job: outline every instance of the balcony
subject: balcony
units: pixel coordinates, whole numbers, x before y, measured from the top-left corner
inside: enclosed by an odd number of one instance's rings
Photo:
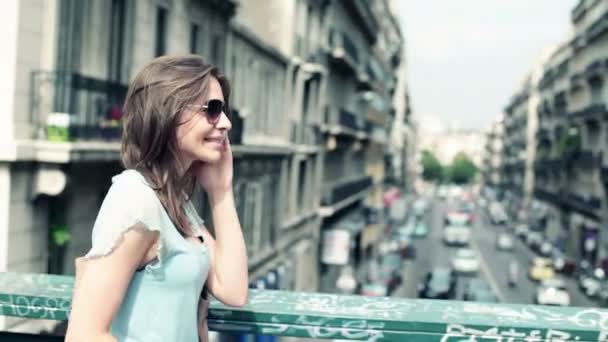
[[[539,159],[535,161],[535,168],[538,169],[553,170],[560,169],[562,168],[564,164],[562,160],[560,159]]]
[[[592,104],[578,111],[573,112],[569,115],[574,118],[580,118],[587,119],[593,117],[608,115],[608,111],[606,105],[604,104]]]
[[[31,92],[32,98],[30,105],[31,121],[38,131],[46,131],[48,140],[59,141],[81,141],[85,140],[106,141],[119,141],[121,134],[121,125],[122,109],[128,86],[121,83],[90,77],[78,74],[54,71],[37,71],[32,74]]]
[[[592,168],[601,166],[602,161],[602,154],[599,152],[595,152],[587,150],[580,150],[574,152],[571,156],[570,162],[573,164]]]
[[[341,109],[340,108],[338,124],[342,126],[353,130],[358,130],[359,126],[357,116],[353,113],[345,109]]]
[[[536,187],[534,191],[534,196],[538,199],[546,202],[551,203],[555,206],[560,207],[562,203],[561,197],[559,193],[560,192],[553,192],[542,189],[538,187]]]
[[[574,193],[570,193],[565,196],[563,202],[564,206],[568,207],[571,210],[579,212],[584,214],[590,217],[597,219],[599,218],[598,212],[601,207],[601,199],[596,196],[584,197]]]
[[[375,42],[380,28],[380,26],[371,8],[371,4],[367,1],[363,0],[347,0],[349,1],[342,1],[346,8],[350,13],[358,24],[365,36],[372,46]]]
[[[335,184],[326,185],[325,190],[321,199],[322,211],[321,216],[329,216],[344,207],[362,198],[366,191],[372,186],[373,182],[371,176],[364,176],[364,177]]]
[[[586,40],[591,43],[596,39],[603,35],[608,29],[608,12],[606,12],[588,27],[585,33]]]
[[[586,12],[585,0],[579,0],[577,4],[571,12],[571,19],[573,23],[576,23],[580,21],[584,16]]]
[[[604,185],[604,187],[608,187],[608,167],[602,166],[601,169],[600,173],[602,182]]]
[[[608,311],[599,308],[555,307],[534,305],[483,303],[430,300],[417,300],[383,297],[348,296],[317,293],[305,293],[270,290],[250,290],[248,304],[240,308],[227,307],[216,301],[211,302],[208,317],[209,330],[238,334],[246,333],[305,338],[378,341],[574,341],[606,341],[605,321]],[[3,301],[2,314],[6,316],[34,319],[67,320],[71,304],[73,277],[36,274],[2,273],[0,279]],[[25,342],[32,341],[63,341],[63,336],[45,336],[0,332],[0,340]]]
[[[331,50],[330,55],[331,61],[342,70],[356,75],[359,71],[359,53],[355,43],[353,41],[346,33],[331,28],[330,33],[330,37],[329,41]]]
[[[598,75],[602,70],[604,61],[600,59],[598,59],[589,64],[585,69],[584,74],[584,76],[588,79]]]

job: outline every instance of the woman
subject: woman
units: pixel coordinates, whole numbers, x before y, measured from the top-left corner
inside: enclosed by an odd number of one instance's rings
[[[112,179],[113,183],[103,202],[93,228],[92,247],[84,258],[85,271],[78,275],[66,341],[134,341],[199,342],[198,304],[204,284],[215,298],[228,305],[241,306],[246,303],[248,278],[246,248],[235,208],[232,187],[233,169],[232,154],[227,135],[232,126],[226,113],[230,93],[228,81],[217,69],[197,56],[158,57],[140,71],[129,88],[124,107],[122,146],[122,160],[126,170]],[[201,186],[208,196],[211,206],[216,239],[208,233],[190,201],[195,186]]]

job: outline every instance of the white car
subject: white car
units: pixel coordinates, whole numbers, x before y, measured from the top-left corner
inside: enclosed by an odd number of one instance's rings
[[[453,269],[457,272],[462,273],[473,274],[478,272],[480,267],[480,263],[479,258],[476,252],[469,248],[462,248],[457,251],[455,256],[452,262]]]
[[[513,239],[511,235],[507,233],[500,233],[497,238],[496,243],[496,248],[500,250],[513,250],[514,247],[514,243]]]
[[[544,305],[553,305],[566,306],[570,305],[570,296],[566,288],[564,282],[560,279],[555,278],[543,281],[539,287],[538,287],[535,300],[537,304]]]
[[[449,225],[444,228],[443,235],[443,240],[446,244],[451,245],[468,245],[470,241],[471,237],[471,231],[470,227],[462,226]]]

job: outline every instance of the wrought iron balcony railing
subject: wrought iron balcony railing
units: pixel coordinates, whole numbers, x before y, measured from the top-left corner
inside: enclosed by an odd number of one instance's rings
[[[360,58],[357,46],[356,45],[349,35],[344,32],[331,28],[329,38],[330,47],[331,49],[330,56],[334,61],[348,69],[353,73],[357,73],[359,70]]]
[[[33,125],[40,129],[47,128],[47,120],[57,113],[70,120],[66,120],[64,129],[68,133],[61,136],[62,139],[77,140],[116,140],[120,138],[121,130],[120,122],[122,115],[122,107],[127,92],[128,86],[122,83],[86,76],[76,73],[53,71],[35,71],[31,77],[31,87],[30,120]],[[49,132],[52,136],[53,130]]]
[[[373,182],[371,176],[367,176],[351,181],[341,183],[329,188],[325,193],[322,199],[322,205],[332,205],[337,203],[350,197],[360,193],[367,189],[371,186]]]
[[[207,321],[211,330],[236,334],[258,334],[307,338],[376,341],[591,341],[605,341],[608,337],[608,310],[596,308],[561,307],[431,300],[417,300],[383,297],[352,296],[267,290],[250,290],[248,304],[240,308],[231,308],[212,300]],[[0,280],[1,315],[34,319],[66,320],[69,315],[73,282],[73,277],[36,274],[1,273]],[[0,332],[1,341],[54,341],[63,341],[63,336],[45,336]]]
[[[360,129],[359,124],[357,118],[355,114],[345,109],[340,109],[339,115],[339,119],[338,121],[340,125],[354,130],[358,130]]]

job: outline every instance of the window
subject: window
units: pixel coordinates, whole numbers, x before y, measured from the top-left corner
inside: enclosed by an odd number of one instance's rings
[[[166,46],[167,24],[167,9],[160,7],[157,8],[156,25],[155,50],[155,56],[160,56],[166,54]]]
[[[115,81],[121,81],[123,76],[122,68],[124,51],[125,35],[125,29],[126,7],[125,0],[112,0],[111,5],[110,32],[109,38],[108,73],[108,79]]]
[[[212,62],[216,65],[221,68],[223,64],[221,59],[223,55],[221,50],[222,48],[222,39],[221,35],[217,34],[216,33],[213,37],[212,44],[212,49],[211,53],[212,57]]]
[[[306,205],[306,194],[312,190],[307,188],[307,160],[301,160],[298,164],[298,173],[299,177],[298,182],[298,204],[297,208],[298,214],[302,214]]]
[[[191,24],[190,35],[190,52],[195,55],[198,51],[199,28],[199,24]]]
[[[594,104],[603,104],[602,94],[603,92],[603,82],[601,78],[597,77],[590,80],[591,103]]]

